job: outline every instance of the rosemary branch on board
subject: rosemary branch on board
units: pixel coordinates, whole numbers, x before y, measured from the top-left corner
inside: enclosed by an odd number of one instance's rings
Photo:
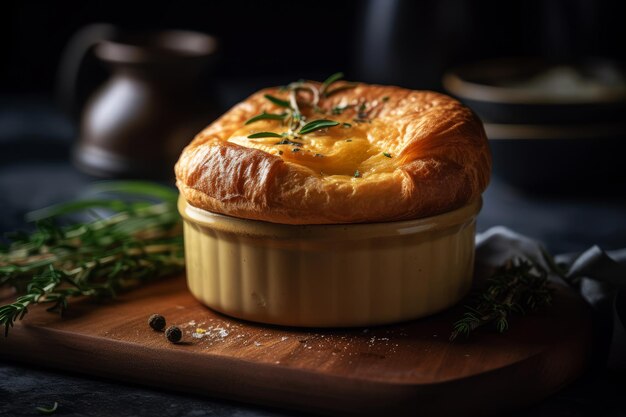
[[[539,308],[551,305],[553,297],[546,269],[533,260],[520,258],[510,260],[496,270],[494,274],[488,279],[484,288],[474,295],[474,306],[465,306],[466,310],[461,319],[455,322],[449,338],[451,342],[460,336],[468,337],[478,328],[493,324],[498,332],[503,333],[509,329],[509,319],[512,314],[524,315]]]
[[[117,292],[134,287],[144,282],[180,271],[184,268],[184,253],[181,221],[176,208],[177,193],[173,189],[148,182],[129,181],[102,183],[96,186],[97,191],[117,195],[112,197],[69,202],[34,212],[27,217],[36,223],[36,229],[31,233],[14,234],[11,238],[12,243],[0,248],[0,288],[6,286],[15,288],[18,297],[11,303],[0,306],[0,325],[5,325],[5,336],[17,320],[23,319],[32,304],[51,304],[49,311],[64,312],[68,305],[68,300],[76,297],[107,298],[114,297]],[[84,222],[63,226],[60,221],[65,217],[79,213],[88,213],[94,215],[94,210],[106,209],[111,215]]]

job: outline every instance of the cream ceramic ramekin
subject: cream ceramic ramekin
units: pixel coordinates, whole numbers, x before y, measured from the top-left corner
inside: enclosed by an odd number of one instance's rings
[[[247,320],[280,325],[316,327],[338,327],[378,325],[414,319],[440,311],[458,302],[469,290],[473,276],[475,220],[481,206],[480,199],[456,210],[428,218],[399,222],[339,225],[286,225],[236,218],[213,213],[193,207],[180,197],[179,210],[184,220],[185,247],[188,285],[192,294],[208,307],[228,315]]]

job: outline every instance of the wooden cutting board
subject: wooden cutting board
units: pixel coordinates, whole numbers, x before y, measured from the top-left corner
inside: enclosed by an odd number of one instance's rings
[[[186,289],[184,275],[166,280],[129,293],[113,301],[97,305],[88,301],[73,303],[63,318],[36,307],[11,332],[8,338],[0,340],[0,354],[5,358],[159,387],[309,412],[343,415],[477,415],[500,412],[534,402],[551,394],[578,377],[584,369],[589,352],[591,325],[588,309],[580,298],[565,288],[557,289],[554,305],[545,311],[514,320],[510,331],[504,335],[483,331],[467,341],[449,343],[450,326],[461,314],[461,307],[424,319],[391,326],[346,330],[306,330],[258,325],[225,317],[199,304]],[[146,319],[154,312],[165,315],[169,324],[177,324],[184,329],[184,343],[176,345],[168,343],[163,334],[150,329]]]

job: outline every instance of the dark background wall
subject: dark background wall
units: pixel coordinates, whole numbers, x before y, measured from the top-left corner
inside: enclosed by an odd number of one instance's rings
[[[570,61],[590,56],[601,56],[621,60],[626,58],[625,2],[588,0],[440,0],[418,1],[383,0],[363,1],[348,0],[286,1],[197,1],[181,0],[164,2],[102,1],[26,1],[3,2],[0,24],[2,54],[0,72],[0,93],[53,93],[56,73],[63,46],[78,29],[89,23],[108,22],[132,31],[167,28],[192,29],[216,35],[221,43],[220,60],[214,71],[216,78],[259,77],[269,76],[318,78],[341,69],[352,78],[366,81],[394,83],[410,87],[438,89],[442,71],[452,65],[478,59],[504,56],[539,55],[554,60]]]

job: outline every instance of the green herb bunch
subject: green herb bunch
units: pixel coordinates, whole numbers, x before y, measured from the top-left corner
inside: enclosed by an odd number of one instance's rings
[[[516,314],[524,315],[539,308],[551,305],[553,296],[549,283],[547,270],[536,262],[529,259],[516,258],[509,261],[499,268],[487,281],[485,287],[477,292],[472,306],[468,305],[462,318],[455,323],[449,341],[453,341],[460,335],[467,337],[477,328],[493,324],[498,332],[502,333],[509,329],[509,319],[511,315]]]
[[[272,137],[286,139],[284,143],[279,142],[276,144],[289,144],[302,145],[299,143],[289,142],[302,136],[321,129],[333,127],[341,125],[347,128],[352,126],[347,123],[341,123],[335,120],[322,118],[307,122],[306,118],[301,110],[301,104],[311,107],[315,113],[323,114],[327,113],[319,105],[320,101],[331,96],[340,91],[355,87],[356,83],[344,83],[338,86],[334,84],[343,78],[343,73],[339,72],[328,77],[319,87],[312,83],[302,80],[288,84],[282,89],[290,94],[287,101],[268,94],[264,96],[268,101],[283,109],[283,113],[271,113],[263,112],[249,119],[244,123],[248,125],[263,120],[278,120],[288,127],[288,131],[281,134],[274,132],[259,132],[248,135],[249,139]],[[306,92],[310,97],[310,101],[298,103],[298,92]],[[347,106],[341,108],[337,107],[332,110],[332,114],[340,114]]]
[[[32,233],[15,234],[10,237],[11,243],[0,248],[0,287],[14,287],[17,297],[12,303],[0,306],[0,325],[5,325],[5,336],[16,320],[20,320],[27,314],[29,306],[36,304],[51,304],[48,310],[62,313],[67,308],[69,299],[76,297],[107,298],[114,297],[117,292],[134,287],[143,282],[181,271],[184,267],[184,255],[181,220],[176,208],[177,193],[172,189],[157,184],[142,182],[110,182],[97,185],[97,191],[118,196],[114,198],[101,198],[69,202],[31,213],[28,218],[37,225]],[[61,220],[77,213],[90,214],[96,218],[87,222],[63,226]],[[101,218],[94,210],[105,210],[110,214]]]

